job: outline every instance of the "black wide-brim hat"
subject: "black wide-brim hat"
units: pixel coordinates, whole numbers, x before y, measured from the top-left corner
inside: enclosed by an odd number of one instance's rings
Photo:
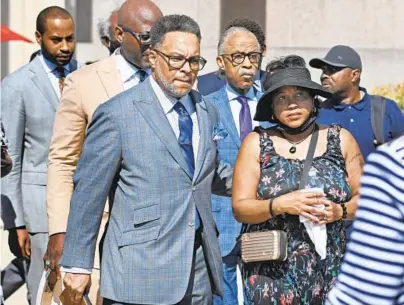
[[[268,88],[264,92],[263,96],[259,99],[254,120],[259,121],[266,121],[270,120],[273,114],[272,105],[272,94],[279,88],[287,86],[294,86],[307,89],[315,95],[318,95],[327,98],[331,97],[332,93],[317,83],[311,80],[311,76],[309,71],[307,68],[299,67],[288,67],[272,73],[268,75],[264,83],[264,88]]]

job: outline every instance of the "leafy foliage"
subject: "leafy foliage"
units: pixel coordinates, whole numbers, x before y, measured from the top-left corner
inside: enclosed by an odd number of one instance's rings
[[[404,109],[404,82],[395,85],[391,84],[389,84],[375,87],[372,91],[371,93],[374,94],[383,96],[391,99],[397,102],[399,106],[403,111]]]

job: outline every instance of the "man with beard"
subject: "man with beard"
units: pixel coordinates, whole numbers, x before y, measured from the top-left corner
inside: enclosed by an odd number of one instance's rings
[[[198,73],[205,66],[206,60],[200,56],[200,30],[196,22],[188,16],[180,15],[164,16],[154,24],[151,30],[151,46],[150,59],[152,74],[146,81],[100,105],[95,112],[89,128],[81,157],[74,176],[75,189],[72,197],[64,250],[61,262],[63,270],[69,270],[64,279],[65,287],[72,301],[79,303],[90,283],[90,275],[93,265],[97,237],[107,194],[113,190],[113,206],[103,248],[101,280],[101,294],[106,305],[131,304],[188,304],[209,305],[212,300],[212,293],[222,294],[222,269],[216,228],[211,211],[211,200],[212,182],[214,191],[228,191],[232,172],[226,165],[216,170],[216,142],[223,131],[218,128],[219,117],[214,107],[192,88]]]
[[[151,72],[148,58],[150,42],[150,29],[155,22],[162,17],[161,10],[150,0],[127,0],[118,11],[118,25],[116,30],[117,38],[121,45],[110,57],[85,67],[70,75],[66,82],[59,109],[56,115],[53,135],[50,147],[49,158],[47,198],[49,229],[49,239],[47,255],[43,258],[49,262],[51,269],[56,271],[58,278],[60,274],[58,265],[62,254],[71,198],[73,191],[73,175],[82,151],[86,130],[96,108],[116,95],[144,81]],[[90,297],[96,305],[95,300],[99,282],[99,259],[97,250],[93,274],[93,287],[90,291]],[[100,232],[101,237],[107,220],[109,209],[106,207]]]
[[[241,143],[244,139],[259,123],[253,120],[258,100],[261,95],[253,86],[260,66],[262,55],[262,49],[255,35],[244,27],[231,27],[222,34],[218,46],[217,64],[220,72],[225,75],[226,83],[217,91],[205,97],[213,103],[220,116],[221,126],[230,135],[218,143],[219,160],[234,165]],[[231,198],[223,196],[212,195],[212,212],[219,231],[219,241],[224,271],[224,298],[214,297],[214,305],[224,304],[229,305],[238,305],[237,278],[236,272],[239,250],[236,244],[236,239],[241,230],[241,224],[234,219],[231,204]]]
[[[338,45],[331,48],[324,58],[315,58],[310,61],[310,64],[313,68],[322,69],[321,81],[323,86],[334,94],[332,97],[323,103],[320,111],[319,122],[323,124],[330,125],[334,123],[338,124],[347,129],[355,138],[359,145],[362,154],[365,159],[370,153],[375,151],[377,146],[398,137],[404,133],[404,117],[401,111],[395,102],[385,98],[385,108],[375,115],[384,120],[382,123],[384,130],[382,143],[378,143],[373,132],[371,119],[372,115],[371,110],[375,97],[367,93],[366,89],[360,86],[360,82],[362,73],[362,62],[358,53],[349,46]],[[381,103],[381,99],[375,101]],[[381,116],[384,111],[384,118]]]
[[[65,77],[77,68],[77,62],[72,59],[75,47],[74,22],[69,12],[59,6],[53,6],[45,9],[39,13],[36,22],[36,39],[41,49],[41,53],[30,62],[5,78],[1,85],[2,101],[1,106],[4,125],[9,141],[8,151],[13,161],[13,167],[9,175],[2,180],[2,198],[3,218],[9,218],[5,223],[6,229],[15,229],[18,237],[18,243],[22,256],[31,258],[27,279],[28,290],[31,297],[31,302],[35,302],[36,295],[43,270],[43,262],[42,258],[46,250],[48,235],[48,230],[46,210],[46,189],[48,153],[54,119]]]
[[[321,80],[323,87],[329,90],[334,95],[330,98],[322,103],[318,122],[322,124],[329,125],[334,123],[340,125],[351,133],[357,141],[364,159],[371,153],[375,151],[377,146],[400,136],[404,134],[404,118],[403,114],[396,103],[392,100],[369,95],[364,87],[360,87],[360,83],[362,71],[362,62],[360,56],[355,50],[348,46],[342,45],[338,45],[331,48],[324,58],[315,58],[310,61],[310,64],[313,68],[322,69]],[[378,142],[372,124],[377,120],[381,121],[380,124],[383,127],[381,144]],[[376,110],[372,119],[372,111],[373,103],[382,103],[386,103],[378,112]],[[348,241],[352,230],[352,221],[345,221]]]

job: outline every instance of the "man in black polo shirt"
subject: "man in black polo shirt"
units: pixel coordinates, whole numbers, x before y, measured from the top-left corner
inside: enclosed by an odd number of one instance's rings
[[[360,87],[360,81],[362,70],[362,63],[359,54],[349,46],[338,45],[331,48],[324,58],[315,58],[310,61],[310,65],[314,68],[322,69],[321,81],[323,86],[333,93],[333,97],[324,102],[320,111],[319,123],[327,125],[335,123],[350,131],[355,138],[359,145],[364,158],[376,149],[377,144],[373,132],[371,122],[371,105],[372,101],[375,97],[368,94],[365,88]],[[386,99],[384,119],[384,143],[398,137],[404,133],[404,118],[403,114],[396,103],[392,100]]]

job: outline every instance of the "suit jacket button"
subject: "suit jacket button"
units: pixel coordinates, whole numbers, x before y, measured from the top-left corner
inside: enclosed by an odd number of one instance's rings
[[[192,227],[196,224],[192,221],[190,223],[189,221],[189,226]]]
[[[192,189],[193,192],[196,191],[196,186],[194,185],[193,184]]]

